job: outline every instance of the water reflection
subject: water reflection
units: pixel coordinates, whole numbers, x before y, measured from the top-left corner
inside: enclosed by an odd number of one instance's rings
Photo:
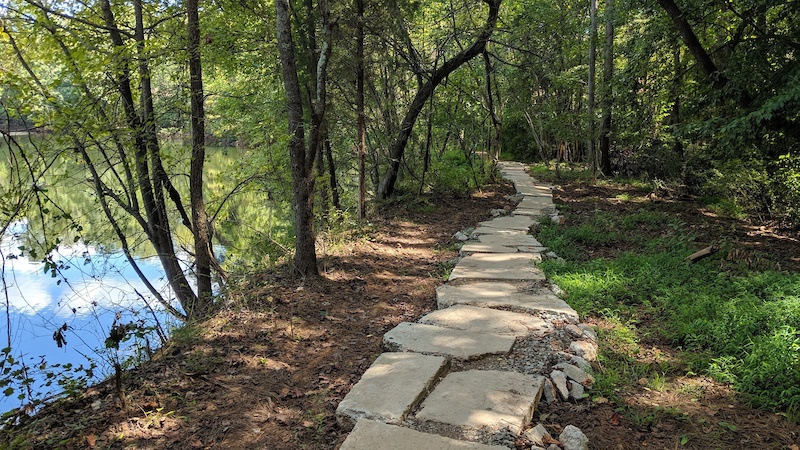
[[[41,182],[42,204],[34,205],[23,213],[27,219],[13,223],[2,238],[0,249],[3,261],[5,285],[0,301],[8,320],[0,320],[0,349],[9,346],[16,361],[22,355],[30,368],[43,359],[49,364],[87,364],[87,357],[98,365],[94,381],[111,373],[112,359],[134,357],[137,349],[129,345],[117,351],[105,349],[104,342],[115,319],[120,323],[134,322],[143,326],[159,326],[167,332],[175,321],[159,307],[119,250],[120,245],[87,179],[86,169],[72,152],[65,152]],[[286,156],[284,151],[274,154],[259,150],[208,147],[204,192],[209,212],[214,221],[215,255],[225,261],[225,267],[232,275],[246,273],[252,268],[272,264],[286,253],[283,249],[291,246],[293,235]],[[167,297],[171,298],[159,261],[137,222],[116,208],[118,220],[131,245],[131,251],[148,280]],[[176,143],[168,143],[163,150],[174,185],[184,199],[188,197],[188,149]],[[177,249],[192,249],[193,238],[173,209],[170,219],[173,240]],[[42,254],[49,251],[49,244],[58,239],[75,245],[61,245],[50,254],[57,269],[54,278],[41,262]],[[31,136],[40,150],[61,151],[58,139],[51,135]],[[0,385],[0,412],[19,406],[18,389],[8,398],[1,394],[6,386]],[[40,374],[33,391],[44,394],[57,392],[57,386],[45,386]],[[68,344],[59,349],[52,334],[66,324],[67,329],[62,333]],[[5,158],[0,158],[0,188],[8,178],[8,167]],[[187,251],[179,250],[178,257],[184,261],[191,261]],[[157,347],[158,338],[153,334],[144,337]],[[8,152],[0,142],[0,157]],[[28,260],[31,250],[38,254]]]
[[[26,226],[25,221],[18,221],[9,228],[0,245],[4,260],[3,275],[5,285],[3,302],[7,320],[2,324],[1,347],[11,346],[14,359],[25,362],[33,382],[33,391],[44,397],[56,393],[61,389],[56,385],[45,386],[46,374],[35,369],[43,359],[50,366],[57,364],[89,365],[90,361],[97,365],[92,381],[98,381],[111,373],[114,359],[125,360],[135,356],[141,345],[159,346],[159,338],[155,331],[144,335],[141,340],[124,342],[119,351],[105,348],[104,342],[113,323],[135,323],[144,327],[160,327],[164,331],[176,323],[151,297],[145,286],[128,264],[121,252],[106,253],[96,247],[77,243],[71,246],[60,246],[51,256],[59,268],[54,278],[49,271],[45,272],[40,261],[32,261],[18,251]],[[171,298],[157,258],[138,260],[141,269],[154,285],[160,289],[165,298]],[[29,400],[16,398],[23,391],[17,388],[11,396],[0,395],[0,412],[21,406]],[[53,337],[53,333],[66,325],[66,330],[61,331],[66,344],[60,349]]]

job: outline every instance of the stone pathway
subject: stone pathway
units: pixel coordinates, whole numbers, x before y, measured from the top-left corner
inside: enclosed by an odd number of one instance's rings
[[[472,231],[458,234],[470,238],[461,249],[462,257],[453,270],[447,284],[437,289],[438,310],[421,317],[416,323],[402,323],[385,334],[383,342],[387,352],[380,355],[337,407],[337,419],[343,428],[352,429],[341,450],[411,449],[509,449],[522,433],[537,448],[544,448],[541,425],[528,430],[536,407],[542,397],[547,401],[581,400],[593,380],[588,362],[596,356],[596,336],[591,328],[578,322],[577,313],[551,290],[542,272],[536,265],[547,251],[528,231],[542,218],[560,219],[552,201],[552,189],[533,180],[519,163],[500,162],[502,176],[515,183],[519,204],[513,212],[481,223]],[[561,435],[561,446],[551,443],[547,450],[584,448],[571,446],[569,436]]]

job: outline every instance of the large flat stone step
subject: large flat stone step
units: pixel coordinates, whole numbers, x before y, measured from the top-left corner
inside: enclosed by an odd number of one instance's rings
[[[564,301],[552,293],[549,289],[539,288],[532,290],[524,290],[510,283],[494,282],[476,282],[457,286],[451,285],[443,285],[436,289],[438,309],[443,309],[455,305],[460,304],[492,308],[500,307],[526,310],[567,316],[572,319],[578,320],[578,313]]]
[[[420,323],[428,324],[473,332],[517,336],[523,336],[543,332],[547,326],[546,322],[540,318],[528,314],[464,305],[454,305],[454,306],[429,313],[419,319]]]
[[[419,420],[448,424],[459,427],[492,431],[498,431],[508,428],[512,433],[519,434],[530,419],[542,392],[544,377],[511,372],[495,371],[470,370],[450,373],[441,381],[423,403],[421,409],[414,417]]]
[[[493,254],[479,253],[462,258],[452,271],[449,280],[466,279],[511,280],[525,280],[536,281],[545,279],[543,272],[535,266],[535,262],[541,261],[541,254],[523,253]]]
[[[432,385],[449,366],[447,359],[440,356],[432,356],[413,353],[383,353],[375,361],[337,407],[336,414],[337,420],[344,429],[352,428],[355,422],[361,419],[369,419],[389,423],[398,423],[405,419],[406,415],[423,400]]]
[[[427,324],[403,322],[385,334],[383,338],[384,345],[387,349],[395,351],[409,351],[421,353],[441,355],[463,360],[468,360],[491,354],[504,354],[510,351],[515,341],[514,336],[483,333],[449,328]]]
[[[493,446],[472,442],[460,441],[436,435],[421,432],[398,426],[386,424],[370,420],[362,419],[356,425],[339,450],[509,450],[503,446]]]
[[[513,235],[527,235],[529,231],[525,230],[517,230],[501,228],[483,227],[478,226],[473,232],[476,235],[500,235],[504,236]]]
[[[506,245],[495,243],[482,243],[466,243],[461,247],[460,252],[463,255],[474,253],[516,253],[520,252],[527,253],[540,253],[546,250],[546,248],[542,246],[532,246],[524,245],[522,246]]]
[[[531,235],[527,234],[508,234],[504,235],[492,234],[483,234],[478,236],[479,242],[483,244],[493,244],[507,246],[519,246],[542,247],[542,244]]]
[[[478,222],[480,227],[498,228],[505,229],[510,229],[526,231],[534,224],[534,220],[528,217],[522,216],[502,216],[483,222]]]

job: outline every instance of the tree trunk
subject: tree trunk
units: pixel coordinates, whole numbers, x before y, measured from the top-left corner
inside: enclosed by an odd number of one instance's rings
[[[197,297],[186,278],[175,253],[166,212],[161,186],[157,181],[157,175],[152,176],[148,163],[159,159],[158,148],[152,148],[153,141],[148,144],[141,117],[136,112],[130,80],[130,61],[122,35],[117,26],[109,0],[101,0],[101,7],[103,18],[113,46],[118,50],[113,61],[116,87],[119,93],[128,128],[133,132],[134,159],[135,159],[137,182],[146,216],[146,234],[156,250],[169,284],[187,315],[191,314],[197,302]]]
[[[490,56],[488,50],[484,49],[483,55],[486,79],[486,87],[487,91],[488,107],[491,118],[493,129],[493,135],[491,136],[489,149],[492,163],[492,174],[494,178],[495,173],[494,169],[499,159],[502,147],[502,123],[496,111],[494,100],[495,93],[492,87],[492,80],[493,68],[491,64]]]
[[[357,92],[356,102],[358,119],[357,120],[357,138],[358,174],[359,191],[358,198],[358,218],[363,221],[366,217],[366,175],[365,170],[366,148],[366,125],[364,79],[365,75],[364,52],[364,0],[356,0],[357,18],[357,39],[356,58],[357,66],[356,70]]]
[[[470,47],[460,52],[446,62],[438,69],[434,70],[431,76],[418,90],[405,116],[400,125],[399,133],[390,150],[389,165],[381,180],[376,194],[379,199],[385,199],[392,195],[398,175],[405,148],[417,119],[428,98],[433,94],[435,88],[449,75],[465,63],[482,53],[495,27],[498,17],[501,0],[483,0],[489,7],[489,12],[486,24],[476,40]]]
[[[333,206],[337,211],[341,211],[341,204],[339,195],[335,164],[332,153],[332,148],[328,134],[326,133],[324,144],[325,155],[327,160],[328,171],[331,196]]]
[[[187,15],[188,51],[190,80],[191,125],[192,144],[190,168],[190,200],[192,215],[195,255],[195,272],[197,280],[197,288],[198,304],[192,316],[203,317],[209,313],[211,308],[213,299],[211,273],[211,260],[213,253],[211,248],[209,227],[203,194],[203,172],[205,156],[204,98],[203,93],[202,70],[200,47],[200,30],[198,10],[198,0],[186,0]]]
[[[729,81],[727,77],[720,71],[695,34],[685,15],[673,0],[658,0],[659,5],[666,11],[676,26],[685,44],[694,57],[704,74],[711,80],[714,87],[721,90]]]
[[[596,67],[596,46],[597,24],[596,12],[597,10],[597,0],[590,0],[590,18],[588,76],[587,93],[588,134],[587,145],[587,159],[591,162],[592,173],[595,174],[597,167],[597,161],[595,145],[595,89]]]
[[[612,170],[610,156],[610,138],[612,123],[612,117],[613,71],[614,15],[613,4],[613,0],[606,0],[605,17],[606,15],[605,32],[604,63],[603,77],[604,89],[602,100],[602,115],[600,135],[600,159],[601,173],[605,176],[612,176]]]
[[[681,82],[683,70],[683,65],[681,59],[681,50],[677,45],[673,51],[673,60],[675,75],[675,79],[672,88],[672,94],[673,102],[670,114],[669,122],[673,127],[680,124],[681,118],[680,112],[681,110]],[[682,142],[680,138],[674,135],[674,140],[675,138],[673,149],[682,161],[684,157],[684,151]]]
[[[301,92],[297,71],[288,0],[275,0],[277,43],[281,62],[283,79],[287,100],[288,129],[290,134],[289,149],[291,162],[295,232],[296,234],[294,267],[301,275],[314,277],[319,275],[315,247],[313,221],[313,204],[314,182],[313,168],[315,152],[306,152]]]

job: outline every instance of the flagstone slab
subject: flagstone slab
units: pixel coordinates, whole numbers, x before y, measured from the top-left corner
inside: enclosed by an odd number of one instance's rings
[[[462,285],[445,285],[438,287],[436,291],[438,308],[441,309],[460,304],[491,308],[500,307],[529,310],[533,312],[543,312],[567,316],[574,320],[578,319],[578,313],[563,300],[554,294],[548,289],[523,290],[516,286],[509,283],[495,282],[476,282]]]
[[[516,215],[529,216],[537,218],[544,216],[551,215],[554,211],[554,207],[550,206],[551,207],[547,207],[538,209],[522,209],[518,208],[512,211],[512,215]]]
[[[510,229],[527,231],[535,221],[529,217],[517,216],[501,216],[488,221],[481,222],[477,225],[483,227]]]
[[[471,371],[449,373],[437,386],[423,403],[420,411],[415,415],[416,419],[453,425],[459,427],[497,431],[507,428],[514,434],[518,434],[531,419],[532,413],[541,395],[544,377],[513,372],[470,370]]]
[[[518,193],[523,195],[527,197],[541,197],[552,198],[553,194],[551,188],[538,184],[534,182],[529,183],[531,184],[515,183],[515,187]]]
[[[530,253],[540,253],[546,251],[546,247],[536,246],[507,246],[499,244],[471,243],[462,245],[460,252],[463,255],[474,253],[515,253],[519,252]]]
[[[479,235],[500,235],[504,236],[511,235],[524,235],[528,234],[528,230],[511,229],[507,229],[490,227],[476,227],[472,234]]]
[[[446,327],[480,333],[484,333],[515,336],[524,336],[542,332],[549,324],[538,317],[529,314],[458,304],[447,308],[438,310],[425,315],[419,319],[420,323]]]
[[[507,246],[522,246],[543,247],[541,243],[535,239],[532,235],[527,234],[517,235],[509,235],[479,235],[478,238],[479,242],[483,244],[497,244]]]
[[[492,254],[486,253],[477,253],[462,258],[452,271],[449,280],[466,279],[511,280],[544,280],[545,276],[539,268],[535,267],[534,263],[541,260],[541,254],[523,253]]]
[[[441,355],[463,360],[474,359],[485,355],[496,354],[505,354],[510,351],[515,341],[514,336],[484,333],[418,323],[403,322],[385,334],[383,338],[384,345],[387,349],[395,351],[408,351],[420,353]]]
[[[449,366],[448,360],[441,356],[434,356],[411,353],[383,353],[375,361],[337,407],[336,412],[337,421],[344,429],[350,429],[359,419],[369,419],[389,423],[398,423],[403,421],[408,413],[422,401],[435,381]]]
[[[502,245],[498,243],[494,244],[476,243],[466,243],[461,247],[460,252],[461,254],[478,253],[517,253],[518,249],[515,247]]]
[[[475,253],[462,258],[453,269],[449,277],[449,281],[461,279],[502,280],[543,281],[545,277],[542,271],[534,265],[542,260],[542,253]]]
[[[548,197],[536,197],[526,196],[517,205],[517,209],[529,209],[534,210],[546,208],[553,208],[554,206],[552,198]]]
[[[363,419],[358,421],[354,429],[348,436],[339,450],[471,450],[508,450],[506,446],[487,445],[479,443],[455,440],[437,435],[425,433],[395,425],[391,425],[371,420]]]

